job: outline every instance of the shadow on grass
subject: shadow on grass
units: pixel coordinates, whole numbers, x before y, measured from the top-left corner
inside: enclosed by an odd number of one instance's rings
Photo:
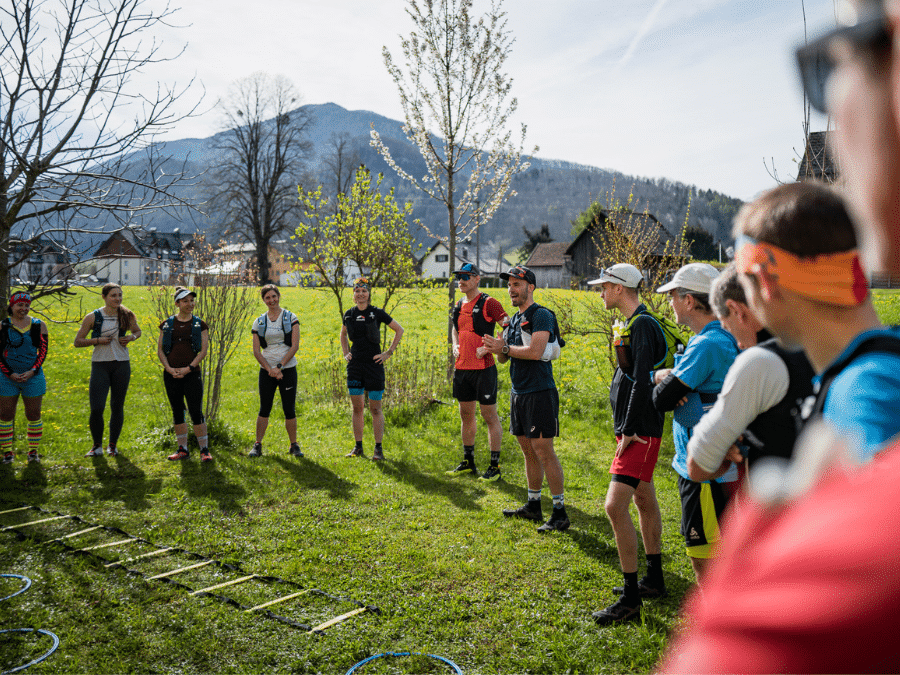
[[[105,456],[93,457],[92,460],[96,476],[101,485],[97,488],[88,488],[95,499],[106,501],[120,501],[128,510],[147,510],[151,505],[146,498],[148,494],[159,492],[162,486],[162,479],[147,480],[145,472],[134,464],[122,454],[115,456],[115,467],[111,466]]]
[[[327,491],[330,497],[340,499],[350,499],[358,485],[339,476],[330,470],[317,464],[306,457],[300,458],[296,461],[290,461],[280,457],[271,458],[280,465],[298,484],[301,488]]]
[[[483,509],[475,500],[484,495],[484,490],[456,479],[440,479],[422,472],[417,466],[405,460],[389,460],[379,465],[383,473],[390,476],[399,482],[407,483],[422,493],[446,497],[454,506],[464,510],[475,511]]]
[[[17,480],[14,464],[0,464],[0,495],[6,500],[18,502],[19,501],[32,505],[44,504],[50,499],[47,490],[48,481],[42,465],[37,462],[27,462]]]
[[[244,487],[237,483],[229,482],[219,469],[219,465],[224,460],[227,464],[227,453],[220,453],[214,456],[214,461],[203,463],[199,462],[199,454],[192,454],[191,459],[181,460],[181,482],[186,493],[192,497],[197,498],[214,499],[217,503],[219,508],[223,513],[244,515],[240,502],[246,495]]]

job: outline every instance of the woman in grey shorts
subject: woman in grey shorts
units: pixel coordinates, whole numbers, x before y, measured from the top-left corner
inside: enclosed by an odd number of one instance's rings
[[[107,397],[111,392],[108,455],[118,455],[117,443],[124,421],[124,403],[129,384],[131,372],[128,345],[142,335],[135,314],[122,304],[123,293],[119,284],[109,283],[101,288],[105,306],[86,315],[74,341],[74,347],[94,346],[89,390],[90,411],[89,424],[93,445],[85,456],[92,457],[103,456],[104,413]]]

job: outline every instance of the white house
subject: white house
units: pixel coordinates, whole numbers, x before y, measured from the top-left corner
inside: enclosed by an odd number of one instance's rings
[[[437,241],[426,253],[420,262],[421,278],[447,278],[449,274],[449,249],[443,241]],[[478,257],[476,253],[463,243],[456,247],[456,263],[453,270],[458,270],[463,263],[472,263],[478,265],[483,276],[496,276],[508,266],[505,262],[496,258],[484,256]]]

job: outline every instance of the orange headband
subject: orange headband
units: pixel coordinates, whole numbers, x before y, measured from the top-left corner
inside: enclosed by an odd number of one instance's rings
[[[769,243],[759,242],[742,235],[737,242],[739,246],[735,260],[738,271],[747,274],[756,274],[765,266],[778,275],[779,284],[786,288],[812,300],[844,306],[855,306],[861,304],[868,296],[868,285],[856,249],[832,254],[825,254],[809,258],[802,258]]]

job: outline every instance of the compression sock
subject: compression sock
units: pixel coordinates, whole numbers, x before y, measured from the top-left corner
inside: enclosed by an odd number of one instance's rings
[[[14,432],[14,420],[6,421],[0,420],[0,453],[3,453],[11,451],[13,446]]]
[[[43,426],[42,419],[28,422],[27,429],[28,444],[30,452],[36,452],[38,449],[42,438]]]
[[[492,451],[490,454],[490,467],[498,467],[499,463],[500,453],[499,451]]]
[[[535,501],[540,502],[541,498],[541,490],[533,490],[529,488],[528,491],[528,501]]]
[[[646,578],[655,586],[663,586],[663,575],[661,563],[661,554],[646,554],[647,565]]]
[[[623,600],[630,605],[634,606],[640,602],[640,598],[638,584],[637,571],[630,573],[623,573],[624,581],[624,591],[622,597]]]
[[[464,445],[464,461],[474,463],[474,453],[475,445]]]
[[[562,494],[556,495],[552,495],[553,507],[555,509],[564,508],[564,494],[560,493]]]
[[[201,437],[199,436],[197,437],[198,445],[200,449],[208,449],[208,435],[205,435]]]
[[[188,434],[186,433],[182,435],[176,435],[177,442],[179,447],[188,450]]]

